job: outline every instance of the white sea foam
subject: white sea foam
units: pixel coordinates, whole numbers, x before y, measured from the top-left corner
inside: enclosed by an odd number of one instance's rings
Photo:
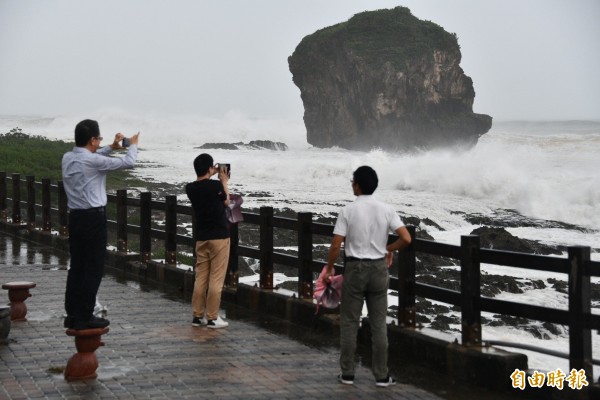
[[[232,163],[232,189],[241,193],[260,192],[265,196],[245,198],[245,207],[268,205],[335,215],[342,205],[353,200],[350,185],[351,172],[360,165],[372,165],[378,172],[381,183],[376,195],[402,213],[434,220],[442,228],[426,227],[436,240],[454,244],[460,243],[460,236],[468,234],[476,227],[464,220],[463,213],[491,214],[499,208],[513,209],[528,217],[566,222],[588,228],[586,232],[560,228],[518,227],[507,228],[512,235],[556,245],[583,245],[600,249],[600,122],[563,121],[555,122],[515,122],[495,123],[491,131],[483,136],[473,149],[463,152],[445,150],[400,154],[377,150],[366,152],[314,148],[306,142],[305,129],[301,120],[270,120],[249,118],[233,112],[219,119],[190,116],[135,115],[121,110],[103,110],[90,117],[99,121],[104,138],[118,132],[130,134],[141,131],[140,167],[134,172],[144,179],[181,184],[195,179],[191,161],[203,150],[194,148],[208,142],[247,142],[261,139],[287,143],[290,151],[246,150],[210,150],[216,161]],[[0,134],[18,126],[28,133],[71,141],[75,124],[84,117],[7,117],[0,117]],[[520,295],[502,294],[500,298],[564,309],[565,298],[548,289],[537,289]],[[546,347],[548,340],[534,339],[530,333],[508,327],[485,327],[484,339],[519,341]],[[535,271],[484,265],[482,271],[545,281],[550,277],[566,281],[566,277]],[[550,370],[558,368],[567,369],[565,360],[525,351],[530,358],[530,367]],[[568,347],[566,336],[552,336],[553,347],[565,351]],[[594,358],[600,358],[600,337],[594,334]],[[600,253],[592,253],[592,259],[600,261]],[[248,277],[240,280],[251,282],[257,277]],[[595,377],[600,372],[596,366]]]
[[[140,161],[143,168],[136,168],[136,174],[146,179],[182,184],[195,178],[191,162],[201,151],[197,147],[208,142],[247,142],[261,139],[287,143],[290,151],[250,150],[210,150],[216,161],[230,162],[232,166],[232,187],[241,193],[268,192],[272,197],[246,199],[246,206],[270,205],[323,213],[336,213],[340,205],[353,200],[349,182],[352,170],[363,164],[374,166],[380,177],[380,186],[376,195],[404,214],[428,217],[449,230],[469,226],[456,212],[488,214],[498,208],[514,209],[524,215],[541,219],[563,221],[600,231],[600,126],[600,122],[527,122],[495,123],[491,131],[483,136],[472,150],[461,152],[445,150],[400,154],[377,150],[363,152],[340,149],[316,149],[306,142],[305,129],[301,120],[254,119],[232,112],[219,119],[196,116],[171,116],[137,115],[120,110],[109,109],[100,111],[92,116],[99,121],[106,142],[116,131],[128,134],[142,131]],[[0,117],[0,133],[18,126],[28,133],[72,141],[73,127],[82,117]],[[560,241],[559,233],[553,240]]]

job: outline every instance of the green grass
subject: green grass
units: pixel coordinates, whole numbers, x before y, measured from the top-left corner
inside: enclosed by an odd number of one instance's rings
[[[179,263],[193,268],[195,264],[195,260],[193,256],[186,253],[176,252],[176,261]],[[152,251],[152,258],[157,259],[164,260],[166,253],[163,247]]]
[[[14,173],[20,173],[22,180],[25,176],[34,175],[37,182],[44,178],[50,178],[53,183],[62,179],[61,162],[64,153],[70,151],[74,146],[74,142],[67,142],[59,140],[52,140],[41,136],[25,134],[20,128],[13,128],[8,133],[0,134],[0,171],[6,172],[9,176]],[[144,181],[133,178],[128,170],[111,171],[107,176],[107,189],[117,189],[129,186],[144,186]]]
[[[72,150],[75,142],[67,142],[59,140],[52,140],[42,136],[26,134],[19,128],[14,128],[8,132],[0,135],[0,172],[6,172],[9,178],[14,173],[19,173],[22,180],[27,176],[33,175],[38,182],[45,178],[49,178],[53,184],[62,179],[61,161],[64,153]],[[147,187],[149,183],[132,177],[130,170],[111,171],[107,176],[107,190],[126,189],[132,187]],[[176,258],[178,263],[194,266],[194,259],[188,253],[177,252]],[[140,225],[140,218],[139,209],[132,207],[128,215],[128,224]],[[162,241],[158,241],[153,253],[153,258],[164,259],[165,253]],[[139,251],[139,236],[130,234],[128,248],[135,252]],[[107,205],[107,214],[111,220],[116,218],[116,205],[110,201]],[[116,232],[109,228],[109,244],[116,246]],[[22,182],[20,195],[22,200],[27,199],[27,187]],[[157,225],[154,217],[152,221],[154,229],[164,229]],[[57,196],[53,195],[51,200],[56,208]],[[42,197],[36,197],[36,203],[40,203]],[[9,187],[9,198],[13,191]],[[39,190],[37,196],[41,196]]]

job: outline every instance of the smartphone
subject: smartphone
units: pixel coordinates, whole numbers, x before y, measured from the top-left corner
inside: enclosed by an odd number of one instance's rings
[[[229,163],[220,163],[218,164],[219,168],[224,168],[227,173],[228,177],[230,177],[231,173],[231,167]]]
[[[122,147],[129,147],[130,145],[130,139],[128,138],[124,138],[122,141]]]

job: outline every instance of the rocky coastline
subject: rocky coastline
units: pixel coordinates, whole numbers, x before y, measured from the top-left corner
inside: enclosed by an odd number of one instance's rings
[[[543,255],[560,256],[567,250],[564,246],[554,246],[512,235],[505,229],[513,227],[550,227],[585,232],[590,230],[578,226],[557,221],[542,220],[524,216],[513,210],[499,209],[492,215],[470,214],[456,211],[467,222],[478,227],[469,233],[479,235],[482,248],[486,248]],[[519,278],[508,275],[492,274],[483,272],[481,276],[481,294],[492,298],[502,293],[510,293],[519,294],[532,289],[552,289],[559,293],[567,293],[567,277],[563,280],[554,278],[542,279]],[[424,254],[419,254],[417,258],[416,273],[419,282],[453,290],[460,290],[460,268],[457,260]],[[447,332],[459,332],[460,320],[460,307],[435,303],[429,300],[417,297],[416,307],[418,324],[437,330]],[[482,325],[487,326],[507,326],[528,332],[536,338],[548,339],[565,331],[566,327],[548,323],[540,323],[521,318],[498,315],[490,317],[482,317]],[[296,255],[297,235],[294,231],[275,228],[273,244],[277,252],[290,255]],[[404,222],[415,227],[417,238],[433,240],[427,229],[443,230],[440,225],[430,219],[399,213]],[[243,223],[239,225],[240,245],[255,247],[259,245],[259,231],[257,226]],[[326,261],[331,238],[314,235],[313,259]],[[181,194],[183,189],[178,186],[164,183],[152,183],[144,190],[150,190],[159,197],[169,194]],[[255,276],[258,272],[258,261],[240,257],[238,265],[239,277]],[[297,212],[290,207],[274,208],[274,216],[296,220]],[[273,271],[291,278],[297,278],[297,270],[292,267],[276,264]],[[600,284],[592,283],[592,305],[600,308]],[[335,224],[335,216],[314,214],[313,220],[318,223]],[[291,280],[280,283],[277,287],[295,292],[297,288],[297,281]],[[245,198],[259,197],[267,199],[272,196],[266,192],[244,193]],[[243,212],[259,214],[260,208],[244,208]],[[181,234],[189,234],[188,228],[182,225],[179,229]],[[396,306],[390,306],[389,315],[395,317]],[[396,277],[398,272],[393,266],[389,273]],[[600,252],[600,248],[593,248],[592,252]]]
[[[202,145],[194,148],[205,150],[203,149],[212,150],[238,150],[242,149],[253,150],[264,150],[283,151],[287,151],[288,147],[285,143],[279,142],[275,142],[268,140],[253,140],[248,143],[238,142],[232,143],[222,142],[206,143]]]
[[[479,220],[482,224],[470,233],[480,235],[481,247],[486,248],[543,255],[560,256],[567,250],[562,246],[553,246],[532,240],[520,238],[509,233],[505,228],[520,226],[559,226],[564,229],[581,231],[586,229],[576,226],[554,221],[539,220],[523,216],[512,210],[497,210],[496,219],[475,214],[464,214],[465,220],[474,224]],[[481,292],[483,296],[492,298],[502,293],[510,293],[519,294],[532,289],[552,289],[560,293],[567,293],[567,277],[563,280],[552,278],[542,279],[519,278],[509,275],[492,274],[483,272],[481,276]],[[457,260],[424,254],[418,254],[416,269],[418,282],[453,290],[460,291],[460,268]],[[427,299],[416,297],[417,324],[441,331],[458,333],[460,324],[460,307],[435,303]],[[482,317],[482,325],[487,326],[507,326],[529,332],[533,337],[541,339],[550,339],[565,332],[566,327],[546,322],[542,323],[521,318],[499,315],[488,317]],[[295,232],[274,228],[274,245],[280,253],[296,255],[297,251],[289,250],[297,245],[297,238]],[[440,228],[438,224],[427,218],[422,219],[416,216],[402,215],[405,224],[415,226],[417,238],[433,240],[432,236],[427,232],[428,227]],[[258,246],[258,229],[249,225],[240,225],[240,245]],[[314,238],[313,257],[318,260],[326,260],[330,238]],[[257,273],[256,264],[249,265],[247,260],[240,259],[239,270],[240,276],[251,276]],[[297,219],[297,213],[290,208],[274,209],[274,216],[279,217]],[[289,277],[297,277],[297,269],[275,264],[274,273],[281,273]],[[596,306],[600,306],[600,285],[592,283],[592,301]],[[314,222],[333,224],[336,220],[330,216],[314,215]],[[297,291],[297,281],[282,282],[278,287],[292,291]],[[390,306],[389,315],[395,317],[396,306]],[[391,276],[397,276],[398,271],[394,267],[390,270]],[[259,214],[259,209],[246,209],[246,212]]]

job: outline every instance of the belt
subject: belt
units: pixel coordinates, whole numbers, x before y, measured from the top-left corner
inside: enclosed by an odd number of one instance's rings
[[[102,207],[97,207],[85,209],[71,209],[68,211],[72,214],[94,213],[105,213],[105,206],[100,206]]]
[[[348,256],[344,258],[347,261],[380,261],[384,260],[384,257],[374,259],[370,258],[358,258],[350,256]]]

